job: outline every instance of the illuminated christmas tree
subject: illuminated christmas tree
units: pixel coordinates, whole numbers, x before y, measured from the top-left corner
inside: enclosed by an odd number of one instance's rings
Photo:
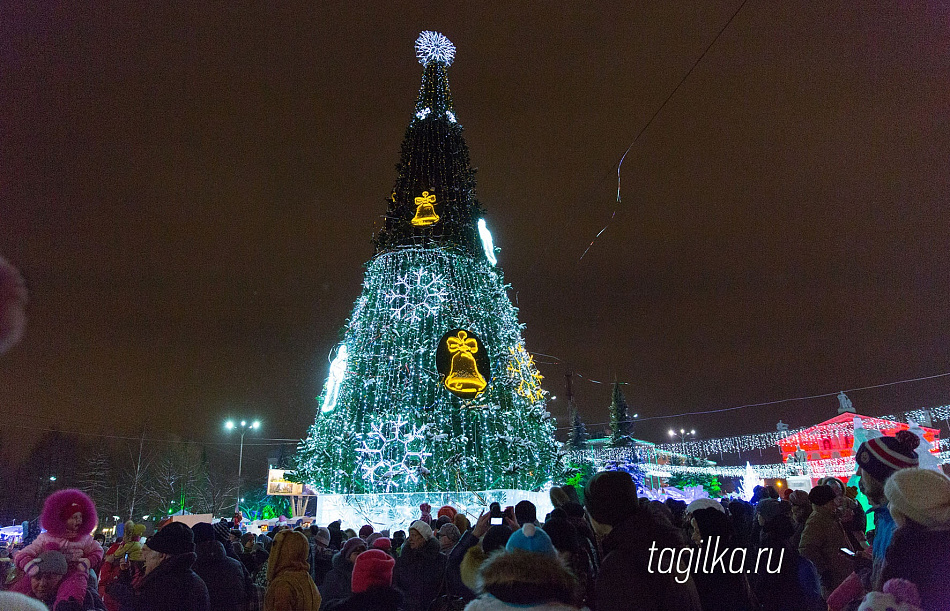
[[[446,72],[454,56],[454,46],[443,35],[425,31],[416,42],[417,55],[424,68],[420,92],[402,147],[396,183],[389,197],[385,226],[375,238],[376,254],[368,263],[362,290],[333,357],[315,422],[297,453],[296,477],[327,493],[350,494],[389,492],[462,491],[507,489],[536,490],[550,481],[557,456],[553,421],[545,408],[546,398],[540,375],[524,345],[516,308],[511,303],[475,193],[474,171],[454,111]]]

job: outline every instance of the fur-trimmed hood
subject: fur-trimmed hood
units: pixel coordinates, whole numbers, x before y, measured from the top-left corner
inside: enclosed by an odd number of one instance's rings
[[[473,592],[477,591],[478,585],[479,569],[488,557],[483,550],[480,545],[476,544],[468,549],[460,564],[460,575],[462,583]]]
[[[510,551],[498,550],[491,554],[481,567],[476,591],[480,594],[489,594],[503,602],[516,605],[539,605],[545,603],[561,603],[567,605],[573,604],[574,594],[576,590],[576,578],[557,557],[517,550]]]
[[[476,600],[469,602],[464,611],[508,611],[512,610],[525,611],[577,611],[578,607],[561,603],[544,603],[530,606],[509,604],[496,598],[489,594],[486,594]]]
[[[61,538],[67,538],[66,523],[69,516],[63,517],[63,513],[73,509],[70,515],[78,511],[83,515],[83,522],[77,534],[79,537],[89,535],[95,530],[98,521],[95,505],[91,498],[78,489],[64,489],[55,492],[46,498],[41,515],[41,524],[51,535]]]

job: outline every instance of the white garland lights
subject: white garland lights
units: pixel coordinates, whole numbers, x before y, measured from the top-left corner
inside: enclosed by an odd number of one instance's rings
[[[626,448],[607,448],[574,450],[567,452],[567,461],[577,463],[590,463],[599,471],[611,463],[642,463],[647,476],[665,478],[675,475],[708,475],[743,479],[747,474],[747,466],[719,466],[704,458],[719,455],[777,448],[780,440],[796,434],[801,441],[817,441],[830,437],[853,434],[854,430],[850,422],[822,426],[818,429],[811,427],[724,438],[659,444],[640,443]],[[752,465],[759,477],[769,479],[785,479],[796,476],[809,475],[814,478],[833,476],[847,479],[857,471],[854,456],[808,461],[804,464],[795,462]],[[935,408],[912,410],[898,414],[861,419],[865,429],[893,428],[882,421],[903,422],[926,421],[927,411],[933,420],[950,420],[950,406],[940,406]],[[931,455],[938,464],[950,464],[950,439],[939,439]]]
[[[849,422],[822,426],[821,430],[805,432],[815,427],[805,427],[796,429],[712,439],[657,444],[656,448],[662,451],[700,457],[707,457],[735,453],[749,452],[777,447],[779,440],[797,434],[802,441],[817,441],[830,436],[852,434],[853,428]],[[922,408],[894,415],[876,416],[877,419],[898,422],[920,422],[926,420],[926,412]],[[930,415],[933,420],[950,420],[950,405],[929,408]],[[940,439],[939,448],[950,450],[950,439]],[[864,421],[865,428],[882,428],[873,421]]]

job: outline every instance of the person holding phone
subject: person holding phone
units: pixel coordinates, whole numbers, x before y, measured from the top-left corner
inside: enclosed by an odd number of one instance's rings
[[[504,546],[513,531],[517,529],[512,510],[508,516],[503,512],[499,503],[491,503],[488,511],[480,514],[473,528],[465,532],[448,556],[446,566],[446,581],[448,593],[469,601],[475,598],[474,586],[478,569],[491,552]]]
[[[809,499],[814,509],[806,522],[799,546],[799,553],[814,564],[818,572],[821,585],[822,595],[825,599],[852,573],[852,563],[845,561],[845,556],[841,551],[842,547],[851,551],[850,543],[836,516],[835,493],[829,485],[818,485],[809,492]]]

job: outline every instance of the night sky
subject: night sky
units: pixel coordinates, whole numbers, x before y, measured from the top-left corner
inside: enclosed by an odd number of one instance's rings
[[[577,404],[591,428],[607,420],[609,383],[621,379],[631,408],[645,418],[817,394],[950,372],[950,264],[947,253],[950,218],[950,9],[942,3],[769,2],[749,0],[633,147],[622,165],[622,204],[616,204],[616,166],[627,147],[742,3],[733,2],[673,3],[474,3],[467,7],[417,3],[289,2],[276,7],[237,3],[7,3],[0,26],[0,254],[22,270],[31,291],[26,338],[0,360],[0,412],[4,437],[22,450],[47,426],[91,434],[137,435],[145,422],[155,434],[227,442],[221,424],[227,416],[260,416],[267,438],[300,438],[313,421],[331,350],[352,307],[396,176],[394,168],[421,79],[412,44],[421,30],[443,31],[458,48],[449,74],[454,101],[478,175],[478,191],[531,351],[536,352],[559,424],[567,424],[563,371],[574,368]],[[838,401],[828,397],[714,415],[649,420],[636,435],[661,442],[670,426],[694,428],[705,438],[773,430],[776,421],[806,426],[835,415]],[[874,415],[950,402],[950,376],[849,394],[858,412]],[[582,261],[580,255],[615,210],[616,216]]]

